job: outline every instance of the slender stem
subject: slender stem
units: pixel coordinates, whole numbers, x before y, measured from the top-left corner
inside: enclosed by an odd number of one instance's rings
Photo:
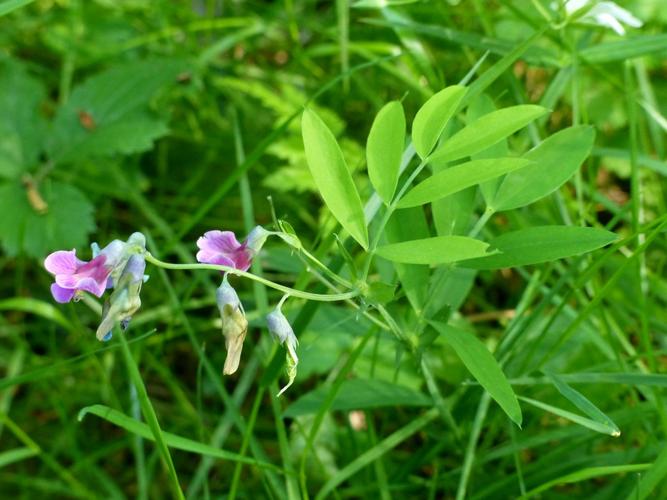
[[[392,201],[388,206],[376,232],[369,248],[367,260],[366,260],[362,276],[362,281],[365,281],[368,275],[374,254],[385,227],[394,211],[396,210],[398,203],[419,173],[427,166],[428,157],[419,164],[408,178]]]
[[[165,262],[158,259],[146,251],[145,260],[161,268],[179,270],[215,270],[250,279],[282,292],[290,296],[310,300],[326,302],[344,301],[359,296],[360,292],[356,290],[348,292],[336,294],[319,294],[301,291],[278,284],[259,276],[230,267],[222,265],[204,264],[177,264]]]
[[[300,251],[304,256],[314,263],[321,269],[330,277],[335,281],[344,286],[349,288],[353,287],[352,283],[330,270],[326,265],[309,252],[303,248],[301,248]]]
[[[473,228],[468,235],[468,236],[472,238],[476,236],[486,224],[490,218],[495,212],[493,208],[488,207],[479,219]]]

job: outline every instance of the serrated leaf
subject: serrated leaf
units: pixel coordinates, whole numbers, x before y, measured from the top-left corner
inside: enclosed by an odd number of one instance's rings
[[[368,246],[368,235],[361,201],[340,148],[335,138],[324,122],[311,109],[306,109],[302,116],[302,134],[308,165],[319,191],[327,206],[337,220],[365,250]]]
[[[588,156],[592,148],[595,136],[594,127],[586,126],[577,126],[562,130],[551,136],[523,156],[535,163],[522,170],[506,175],[490,205],[495,211],[503,211],[518,208],[534,202],[553,192],[570,179]]]
[[[124,64],[107,70],[90,78],[75,88],[66,104],[58,110],[54,121],[52,137],[49,143],[49,155],[54,162],[66,162],[80,157],[83,153],[102,155],[118,152],[135,152],[149,148],[155,138],[165,133],[167,129],[162,121],[147,115],[149,101],[161,88],[175,81],[178,74],[186,67],[181,60],[149,60]]]
[[[366,150],[368,171],[371,182],[381,198],[387,205],[391,202],[397,183],[405,139],[406,129],[405,117],[402,105],[399,101],[392,101],[384,106],[378,113],[373,123],[368,137]]]
[[[48,208],[46,213],[38,213],[29,202],[26,190],[19,182],[0,184],[0,213],[13,215],[9,217],[0,217],[0,241],[5,252],[11,257],[23,252],[35,258],[44,258],[49,251],[60,249],[69,249],[86,244],[88,234],[95,229],[93,214],[94,207],[80,190],[72,186],[53,181],[46,181],[38,188]]]
[[[441,335],[445,341],[453,348],[460,359],[473,376],[517,425],[521,427],[522,419],[522,413],[515,394],[499,364],[483,343],[473,334],[439,322],[429,322]]]
[[[345,411],[393,406],[429,406],[433,404],[430,398],[412,389],[391,383],[375,379],[351,379],[343,382],[331,406],[331,410]],[[327,388],[320,387],[302,396],[285,410],[284,416],[292,418],[298,416],[316,413],[327,398]]]
[[[423,160],[430,154],[449,121],[456,111],[467,90],[464,86],[453,85],[445,88],[437,93],[427,100],[425,104],[418,110],[412,124],[412,140],[416,151]]]
[[[427,264],[432,265],[450,263],[487,255],[488,244],[477,239],[461,236],[441,236],[390,244],[379,247],[376,252],[379,256],[394,262],[417,264]]]
[[[541,106],[531,105],[519,105],[498,110],[484,115],[458,132],[447,140],[443,145],[430,156],[430,162],[447,162],[470,156],[490,147],[524,127],[534,120],[545,114],[549,111]]]
[[[489,159],[475,160],[451,167],[433,175],[410,190],[398,203],[399,208],[418,206],[438,200],[467,188],[498,177],[512,171],[528,166],[532,162],[521,158],[495,158]]]
[[[45,91],[41,82],[29,76],[21,64],[8,61],[0,65],[0,133],[0,178],[12,179],[17,178],[24,172],[37,164],[42,147],[43,138],[46,126],[45,121],[39,110],[40,106],[45,98]]]
[[[489,245],[490,249],[497,250],[496,254],[461,262],[460,266],[477,269],[494,269],[521,266],[542,263],[582,254],[602,247],[617,239],[617,235],[611,232],[597,228],[573,226],[536,226],[515,231],[504,234],[490,241]]]

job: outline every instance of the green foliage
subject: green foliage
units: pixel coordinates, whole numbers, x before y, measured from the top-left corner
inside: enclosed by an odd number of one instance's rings
[[[430,154],[447,125],[457,109],[467,90],[464,86],[451,86],[441,90],[424,103],[415,116],[412,126],[412,138],[416,151],[423,160]]]
[[[574,20],[552,1],[497,1],[221,2],[0,0],[0,270],[0,497],[5,498],[457,498],[665,498],[667,477],[664,352],[667,329],[665,268],[667,116],[664,63],[667,16],[660,1],[617,1],[645,24],[621,37],[606,27]],[[103,305],[88,294],[77,304],[54,304],[42,261],[50,251],[75,249],[86,260],[90,242],[124,238],[137,229],[146,234],[151,255],[170,263],[171,269],[152,268],[128,331],[101,345],[93,337]],[[262,281],[229,276],[250,321],[238,373],[221,376],[226,353],[215,303],[219,272],[192,268],[198,236],[210,229],[233,230],[240,240],[257,224],[282,233],[270,237],[249,270]],[[278,398],[286,353],[266,333],[265,314],[281,303],[298,339],[298,371],[294,384]]]
[[[306,109],[303,114],[302,121],[302,129],[304,145],[309,167],[320,192],[328,207],[341,224],[364,249],[368,246],[368,236],[362,207],[360,199],[351,177],[345,160],[335,138],[324,122],[312,110]]]
[[[489,241],[489,249],[498,252],[493,255],[472,259],[462,264],[477,269],[495,269],[536,264],[574,256],[589,252],[609,244],[618,238],[615,234],[602,229],[570,226],[536,226],[505,233]]]
[[[485,160],[475,160],[452,167],[435,174],[413,188],[398,203],[398,208],[406,208],[426,204],[443,198],[467,188],[486,182],[518,169],[524,168],[531,164],[530,160],[519,158],[496,158]]]
[[[377,250],[378,255],[389,260],[402,263],[431,265],[438,264],[452,263],[463,260],[486,255],[489,244],[472,238],[460,236],[441,236],[408,241],[381,246]]]
[[[472,334],[439,322],[431,322],[431,324],[454,350],[466,367],[476,379],[489,393],[507,414],[513,422],[520,427],[522,423],[522,413],[515,394],[496,360],[484,345]]]
[[[54,181],[49,181],[42,184],[42,197],[46,207],[46,213],[40,213],[31,203],[25,186],[17,181],[0,184],[0,212],[12,215],[0,218],[0,234],[3,250],[9,255],[13,256],[23,252],[38,259],[43,259],[49,250],[59,248],[69,248],[86,245],[88,239],[88,234],[95,229],[94,208],[82,192],[73,186]]]
[[[399,171],[405,139],[406,128],[404,112],[401,103],[397,101],[392,101],[384,106],[378,113],[369,132],[366,151],[369,178],[375,189],[386,204],[391,202],[398,181]]]

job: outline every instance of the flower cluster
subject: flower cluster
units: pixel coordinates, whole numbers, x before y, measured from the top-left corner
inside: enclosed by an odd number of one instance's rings
[[[132,234],[126,242],[116,239],[100,250],[98,244],[92,243],[93,259],[88,262],[76,258],[76,250],[66,251],[57,251],[47,256],[44,262],[45,269],[55,276],[55,281],[51,286],[51,293],[56,301],[62,303],[79,300],[85,291],[101,298],[107,289],[112,289],[111,296],[104,301],[102,320],[97,330],[97,339],[102,340],[110,340],[115,322],[119,322],[122,328],[126,328],[132,316],[140,306],[139,292],[142,284],[147,278],[144,274],[145,266],[145,236],[138,232]]]
[[[107,341],[111,338],[114,325],[119,324],[122,330],[126,329],[132,316],[141,306],[140,292],[142,285],[148,278],[145,274],[146,261],[145,236],[140,233],[133,233],[127,241],[115,240],[101,249],[96,243],[92,243],[93,258],[87,262],[76,257],[76,250],[52,252],[44,261],[45,269],[56,277],[50,288],[55,301],[62,303],[79,300],[85,291],[101,298],[107,290],[112,291],[104,302],[101,321],[95,334],[99,340]],[[269,236],[276,234],[293,247],[299,245],[298,239],[285,233],[268,231],[257,225],[241,244],[232,231],[210,230],[197,240],[198,252],[196,256],[198,263],[226,266],[231,272],[240,271],[245,273]],[[223,280],[216,293],[216,301],[222,321],[222,328],[227,354],[222,374],[228,375],[237,372],[248,327],[248,323],[243,306],[236,292],[229,282],[228,273],[223,271]],[[280,305],[266,317],[270,333],[287,348],[287,374],[290,380],[281,393],[291,385],[295,377],[298,360],[296,352],[297,339],[288,321],[281,311],[282,300]]]

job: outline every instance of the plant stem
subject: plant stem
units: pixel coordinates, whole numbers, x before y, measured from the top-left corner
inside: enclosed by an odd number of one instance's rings
[[[356,290],[348,292],[336,294],[319,294],[301,291],[278,284],[256,275],[230,267],[222,265],[206,264],[177,264],[165,262],[158,259],[146,252],[145,257],[146,261],[164,269],[185,270],[215,270],[250,279],[282,292],[290,296],[314,301],[329,302],[344,301],[359,296],[360,292]]]

